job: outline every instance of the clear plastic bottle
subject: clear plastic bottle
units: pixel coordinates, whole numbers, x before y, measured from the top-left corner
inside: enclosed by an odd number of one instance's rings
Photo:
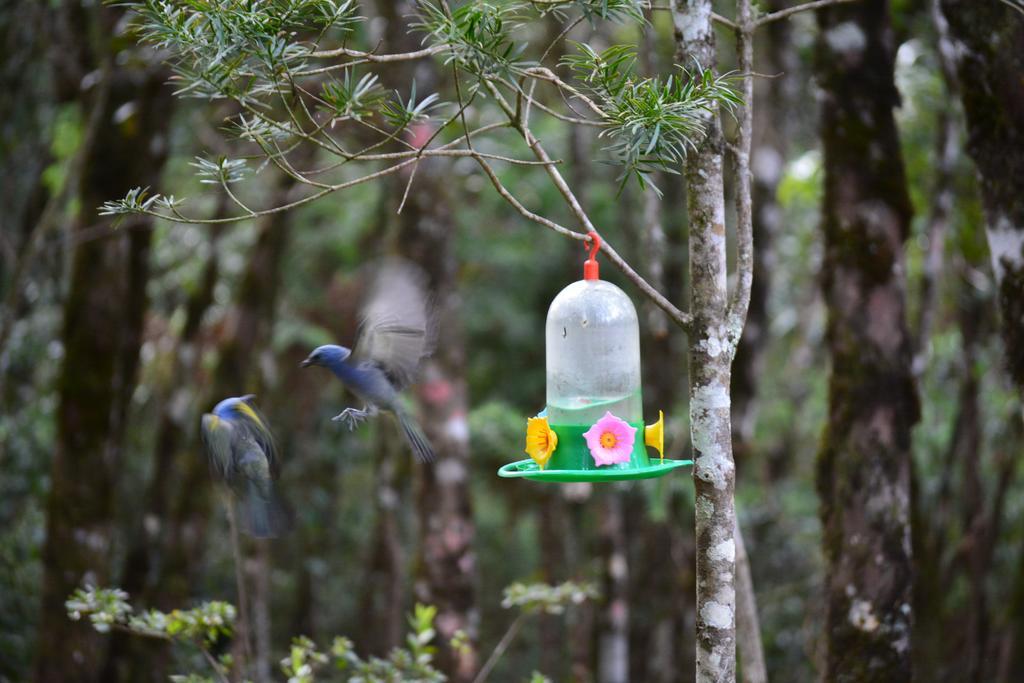
[[[610,282],[594,279],[574,282],[561,291],[550,304],[546,324],[547,410],[551,425],[586,426],[593,424],[607,411],[630,423],[642,422],[641,378],[638,317],[632,302],[622,290]]]

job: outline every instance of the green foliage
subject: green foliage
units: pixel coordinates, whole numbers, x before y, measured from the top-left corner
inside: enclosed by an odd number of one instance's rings
[[[76,621],[86,615],[96,630],[102,633],[109,632],[114,625],[127,625],[132,611],[131,607],[127,602],[128,594],[120,589],[98,589],[88,586],[83,589],[77,589],[71,598],[67,600],[65,604],[69,618]]]
[[[540,583],[523,584],[516,582],[505,589],[502,604],[506,609],[516,607],[526,613],[542,613],[556,615],[564,613],[568,607],[582,604],[589,599],[593,599],[599,596],[597,588],[593,584],[568,581],[556,586]]]
[[[145,40],[172,52],[176,71],[181,82],[180,94],[212,99],[229,98],[247,104],[255,103],[259,98],[277,91],[280,75],[288,70],[301,68],[316,42],[292,41],[295,35],[323,36],[331,28],[344,34],[350,32],[359,20],[355,0],[252,0],[244,3],[215,0],[145,0],[126,3],[140,15],[140,33]]]
[[[364,64],[403,62],[435,56],[453,68],[456,93],[463,107],[440,127],[439,138],[453,140],[449,126],[468,127],[467,118],[479,119],[479,112],[465,112],[469,101],[492,104],[512,127],[535,126],[524,118],[524,99],[535,101],[537,84],[545,83],[555,88],[571,110],[583,99],[589,122],[607,142],[608,162],[622,166],[620,185],[634,177],[644,188],[655,170],[677,171],[685,155],[705,133],[708,118],[740,102],[729,76],[715,77],[710,71],[681,69],[664,77],[638,78],[632,48],[614,46],[601,53],[585,44],[562,64],[579,83],[564,81],[539,65],[554,43],[541,50],[528,39],[538,33],[532,25],[550,15],[568,25],[601,20],[643,22],[648,3],[641,0],[534,0],[527,2],[484,0],[454,4],[421,0],[411,27],[424,34],[425,50],[387,55],[348,47],[361,38],[355,30],[361,21],[355,0],[256,0],[244,3],[226,3],[215,0],[136,0],[127,4],[136,11],[141,38],[167,51],[175,67],[181,95],[233,100],[241,108],[226,130],[240,140],[258,146],[254,153],[299,182],[316,189],[316,198],[350,184],[289,169],[288,154],[303,144],[343,160],[326,168],[331,171],[399,139],[408,126],[431,117],[443,103],[440,91],[417,96],[416,83],[386,96],[375,73],[360,70]],[[103,214],[142,213],[179,222],[203,222],[181,214],[174,201],[136,188],[123,199],[109,201],[100,208]],[[194,164],[201,183],[235,184],[244,177],[244,160],[221,157]],[[345,122],[381,137],[358,152],[347,152],[334,127]],[[277,209],[252,209],[231,195],[242,211],[235,221]],[[546,106],[533,108],[566,120],[574,118]],[[374,153],[373,161],[400,157]]]
[[[401,95],[396,91],[392,99],[384,101],[381,106],[381,114],[391,125],[400,130],[415,122],[428,120],[431,113],[441,105],[439,94],[433,93],[418,101],[416,97],[416,85],[414,81],[411,86],[411,91],[407,100],[403,101]]]
[[[347,683],[442,683],[446,678],[432,666],[436,650],[432,644],[437,635],[433,623],[437,615],[437,607],[417,604],[409,618],[410,632],[406,639],[407,648],[396,648],[385,658],[372,657],[364,659],[355,651],[351,641],[342,637],[334,638],[329,654],[319,650],[314,642],[306,636],[295,637],[287,655],[279,664],[289,683],[313,683],[318,680],[343,681]],[[208,602],[190,610],[174,610],[169,613],[151,610],[136,614],[128,601],[128,593],[119,589],[103,589],[87,586],[77,590],[65,603],[70,619],[77,620],[87,617],[98,632],[106,633],[116,629],[140,636],[192,643],[207,652],[219,639],[232,636],[236,608],[225,602]],[[195,673],[171,678],[181,683],[203,683],[214,680]],[[228,660],[216,664],[219,678],[223,680],[232,663]],[[210,654],[208,660],[215,663]]]
[[[426,33],[432,44],[446,47],[445,57],[446,63],[455,63],[462,69],[480,78],[515,77],[535,62],[522,58],[528,43],[514,40],[511,33],[526,21],[525,6],[519,3],[497,2],[474,2],[461,5],[450,12],[428,0],[420,0],[420,20],[413,27]]]
[[[408,619],[410,631],[406,637],[406,648],[393,648],[386,658],[375,657],[363,658],[355,650],[352,641],[344,637],[335,637],[328,652],[320,651],[315,642],[304,635],[293,639],[286,657],[280,661],[280,666],[289,683],[314,683],[319,680],[342,681],[346,683],[443,683],[447,678],[432,665],[438,649],[433,644],[437,635],[434,624],[438,611],[436,607],[417,603]],[[219,639],[232,636],[236,608],[225,602],[208,602],[189,610],[174,610],[169,613],[152,610],[135,613],[124,590],[86,586],[77,590],[65,603],[69,618],[76,621],[88,617],[94,628],[104,634],[116,629],[140,636],[193,643],[203,649],[217,669],[218,677],[223,680],[232,665],[229,656],[217,664],[208,651]],[[599,595],[596,588],[589,584],[569,581],[557,586],[515,583],[506,589],[502,607],[517,608],[524,614],[563,614],[568,607],[580,604]],[[193,673],[170,677],[177,683],[204,683],[214,680]],[[456,650],[470,648],[468,635],[460,629],[453,638],[450,645]],[[530,683],[539,683],[549,680],[535,671]]]
[[[575,43],[579,53],[566,56],[563,61],[577,76],[602,112],[608,125],[598,134],[611,142],[606,148],[614,162],[625,167],[619,183],[634,175],[642,187],[650,183],[649,174],[659,170],[676,174],[686,155],[705,134],[708,123],[720,107],[729,110],[743,102],[732,84],[736,77],[732,74],[717,76],[709,69],[703,69],[696,63],[692,72],[677,64],[678,73],[664,77],[641,78],[635,75],[636,57],[635,48],[627,45],[614,45],[600,52],[584,43]]]
[[[646,0],[549,0],[542,2],[536,2],[530,3],[543,14],[550,13],[563,20],[567,18],[569,8],[579,11],[592,25],[598,20],[626,21],[645,22],[644,10],[650,7],[650,2]]]
[[[128,593],[119,589],[106,589],[87,586],[76,590],[65,604],[69,618],[77,621],[86,616],[97,631],[104,633],[116,628],[145,636],[197,642],[209,645],[221,638],[231,636],[236,615],[234,605],[218,601],[206,602],[195,608],[186,610],[174,610],[168,614],[152,609],[136,615],[128,601]]]
[[[433,667],[433,658],[437,650],[430,644],[437,635],[432,625],[438,610],[434,607],[417,604],[409,618],[411,630],[407,637],[407,648],[396,648],[385,658],[371,657],[365,660],[355,651],[351,641],[343,637],[334,638],[329,654],[319,651],[313,641],[304,636],[294,639],[288,656],[281,663],[282,670],[288,678],[289,683],[313,683],[321,673],[331,680],[345,681],[349,683],[395,683],[407,681],[411,683],[439,683],[445,680],[444,676]]]
[[[231,159],[221,156],[213,160],[197,157],[190,165],[197,169],[196,175],[200,178],[200,183],[226,185],[241,182],[248,174],[247,161],[243,159]]]
[[[106,202],[99,208],[99,215],[119,215],[148,212],[155,209],[162,208],[174,211],[183,203],[172,195],[166,196],[159,194],[149,194],[149,188],[135,187],[128,191],[124,198]]]
[[[61,192],[67,179],[67,167],[69,162],[79,150],[82,142],[84,128],[80,106],[76,104],[70,104],[58,109],[53,121],[52,141],[50,147],[54,160],[43,172],[42,181],[51,195],[55,195]]]
[[[384,104],[385,95],[375,74],[366,73],[357,82],[353,71],[346,71],[342,80],[334,79],[328,80],[323,86],[320,96],[322,102],[320,106],[330,110],[332,116],[336,118],[345,118],[359,121],[371,117],[377,108]]]
[[[463,629],[458,629],[448,643],[452,650],[463,655],[469,654],[472,650],[471,642],[468,634]]]

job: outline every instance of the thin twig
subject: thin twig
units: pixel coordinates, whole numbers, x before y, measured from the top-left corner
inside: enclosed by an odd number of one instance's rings
[[[420,50],[403,53],[385,54],[378,54],[345,48],[338,48],[330,50],[311,52],[308,56],[312,58],[328,58],[342,56],[357,58],[373,63],[389,63],[415,60],[441,53],[449,49],[447,45],[442,44],[428,47]]]
[[[473,683],[483,683],[487,678],[498,661],[507,649],[521,628],[526,616],[526,612],[520,612],[511,624],[475,678],[473,679]]]
[[[549,81],[582,101],[600,118],[604,118],[605,114],[602,109],[589,98],[574,87],[566,83],[552,71],[545,67],[536,67],[524,70],[524,75],[543,80]]]
[[[738,26],[735,22],[720,14],[712,12],[711,17],[713,21],[733,30],[737,30]],[[650,6],[650,11],[672,11],[673,7],[666,5]]]
[[[231,190],[228,183],[222,174],[220,178],[220,183],[226,194],[236,206],[247,212],[248,216],[251,217],[255,215],[252,209],[239,200]]]
[[[753,28],[756,29],[767,24],[784,19],[797,13],[819,9],[833,5],[842,4],[859,1],[857,0],[814,0],[814,1],[780,10],[764,15],[753,22]]]
[[[738,29],[738,24],[727,18],[723,16],[716,13],[712,12],[712,20],[729,28],[734,30]]]
[[[565,236],[582,241],[586,239],[586,235],[573,230],[533,212],[526,208],[501,182],[490,166],[481,155],[475,153],[474,157],[480,165],[501,197],[527,219]]]
[[[380,178],[395,173],[405,167],[414,163],[417,159],[413,158],[352,180],[327,187],[320,191],[286,204],[264,210],[254,211],[252,215],[207,219],[198,219],[185,216],[176,211],[169,215],[148,209],[139,211],[138,213],[173,222],[201,225],[210,225],[236,222],[262,216],[280,213],[317,200],[331,193]]]
[[[220,664],[213,656],[211,652],[204,647],[200,646],[198,647],[206,660],[214,671],[218,679],[222,683],[229,683],[229,679],[224,673]]]
[[[461,116],[465,130],[465,119],[464,114],[467,107],[475,100],[478,90],[475,90],[468,101],[462,102],[461,90],[457,85],[457,90],[460,105],[457,112],[436,129],[424,143],[418,148],[416,156],[416,161],[411,172],[396,213],[401,214],[408,197],[419,166],[419,161],[423,156],[424,151],[440,133],[445,128]],[[467,144],[470,150],[472,150],[472,146],[467,137]]]
[[[245,659],[239,669],[243,677],[253,662],[250,644],[250,628],[251,624],[248,613],[248,598],[245,584],[243,564],[244,560],[241,547],[233,502],[225,496],[225,500],[228,514],[235,573],[239,620],[236,635],[242,642],[242,648]]]
[[[140,637],[173,642],[174,639],[165,632],[150,629],[138,626],[128,626],[123,624],[115,623],[109,625],[112,629],[123,633]],[[230,683],[221,665],[213,656],[208,649],[198,642],[192,641],[200,651],[215,673],[218,680],[222,683]]]
[[[521,97],[530,100],[531,104],[551,116],[557,119],[568,123],[593,127],[608,127],[606,123],[599,121],[566,115],[554,110],[541,102],[535,99],[520,88],[514,88]],[[566,93],[562,93],[563,98]]]
[[[550,43],[542,54],[538,61],[541,65],[547,59],[552,49],[578,25],[585,19],[581,16],[566,26]]]

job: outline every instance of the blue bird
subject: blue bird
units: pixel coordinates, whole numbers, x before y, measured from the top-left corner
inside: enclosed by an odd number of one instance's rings
[[[290,513],[275,484],[280,472],[280,464],[274,440],[265,419],[254,406],[254,395],[224,399],[215,406],[212,413],[203,414],[201,431],[213,478],[226,489],[232,518],[237,520],[242,531],[257,538],[275,537],[287,531],[290,526]]]
[[[433,449],[417,422],[402,405],[401,393],[415,378],[420,362],[430,352],[431,332],[429,307],[421,274],[411,266],[400,262],[389,262],[379,268],[373,278],[360,314],[360,325],[354,351],[338,345],[325,345],[317,348],[301,363],[302,367],[319,366],[329,368],[364,405],[363,409],[347,408],[331,419],[344,422],[353,430],[359,423],[384,411],[395,416],[417,460],[426,464],[436,459]]]

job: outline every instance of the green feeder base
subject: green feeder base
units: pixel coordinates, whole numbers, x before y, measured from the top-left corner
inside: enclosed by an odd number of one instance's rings
[[[498,470],[498,476],[505,478],[524,478],[537,481],[560,482],[600,482],[647,479],[661,477],[678,468],[693,465],[692,460],[651,459],[650,464],[642,467],[634,467],[627,469],[617,469],[613,467],[583,470],[569,469],[540,469],[536,462],[529,458],[505,465]]]

